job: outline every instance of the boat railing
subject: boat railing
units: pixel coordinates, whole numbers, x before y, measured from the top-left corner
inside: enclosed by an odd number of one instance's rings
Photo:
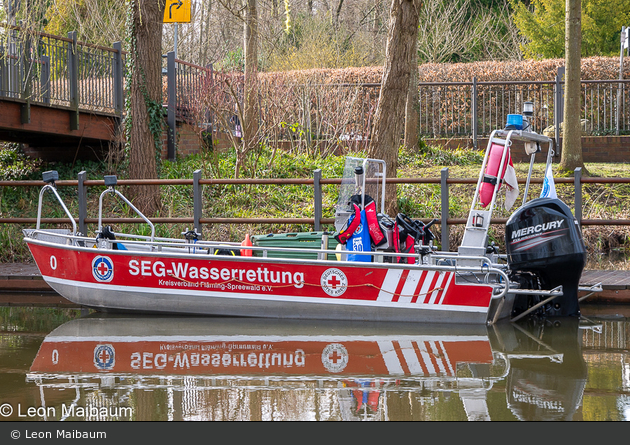
[[[73,217],[62,199],[56,189],[55,181],[58,181],[58,173],[54,171],[43,172],[43,179],[46,184],[40,191],[39,195],[37,217],[36,229],[39,230],[41,225],[41,217],[43,205],[43,196],[48,191],[52,193],[70,220],[72,225],[72,233],[77,235],[77,226]]]
[[[99,199],[98,224],[98,232],[101,233],[103,228],[102,223],[102,215],[103,199],[106,194],[113,194],[121,199],[139,216],[151,227],[151,241],[153,241],[155,237],[155,227],[153,223],[119,191],[114,188],[117,183],[117,178],[113,175],[108,175],[104,177],[105,186],[108,188],[100,194]]]
[[[295,389],[294,383],[298,381],[295,376],[267,375],[263,380],[260,376],[219,374],[146,374],[140,375],[136,373],[124,372],[102,374],[85,372],[81,373],[49,373],[29,372],[26,376],[26,381],[34,383],[41,389],[64,389],[73,388],[79,390],[98,390],[102,385],[93,379],[105,377],[121,379],[115,387],[119,390],[131,390],[141,388],[162,389],[184,388],[184,379],[193,378],[202,384],[203,388],[224,388],[231,385],[231,381],[241,382],[241,387],[261,389],[267,387],[274,388]],[[405,375],[394,378],[390,376],[373,376],[386,386],[395,382],[398,389],[405,388],[409,390],[425,390],[429,385],[437,391],[445,391],[469,389],[484,390],[491,390],[495,382],[500,382],[506,378],[509,368],[507,364],[501,369],[500,374],[494,376],[474,377],[441,374],[435,375]],[[306,375],[310,381],[343,382],[349,376],[321,375]],[[335,385],[330,388],[336,388],[339,392],[350,388],[340,385]],[[165,376],[171,377],[167,383],[164,379]],[[300,382],[304,382],[304,377],[300,377]],[[501,355],[501,361],[506,359]]]
[[[509,280],[505,272],[490,261],[489,257],[438,255],[439,257],[477,261],[480,266],[458,266],[456,262],[442,265],[423,262],[421,253],[404,253],[381,251],[361,252],[361,255],[372,256],[377,261],[363,262],[349,261],[343,257],[354,252],[329,249],[306,249],[274,246],[244,246],[239,243],[198,240],[194,242],[186,242],[186,240],[150,237],[142,235],[134,235],[115,232],[115,236],[126,239],[105,240],[101,244],[94,239],[79,235],[55,233],[55,239],[64,240],[64,244],[70,244],[92,249],[108,250],[117,244],[119,250],[126,250],[132,252],[165,252],[184,255],[219,255],[218,251],[222,249],[237,251],[251,251],[251,256],[238,256],[239,260],[258,261],[262,258],[272,258],[284,262],[304,262],[304,255],[308,254],[319,262],[331,265],[364,266],[368,264],[372,267],[407,268],[411,265],[407,262],[399,263],[393,258],[410,258],[416,261],[416,266],[426,270],[475,275],[479,285],[491,285],[501,290],[492,295],[492,299],[501,298],[507,293]],[[44,229],[29,230],[28,237],[50,242],[50,240],[41,238],[50,236],[50,230]],[[391,257],[393,262],[385,262],[384,257]],[[222,258],[228,260],[235,257],[227,255]],[[253,254],[260,251],[260,255]],[[341,259],[336,260],[338,254]],[[492,280],[492,275],[497,278]]]

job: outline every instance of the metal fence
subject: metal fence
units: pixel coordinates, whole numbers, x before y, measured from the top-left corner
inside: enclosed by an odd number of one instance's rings
[[[560,67],[553,81],[519,81],[481,82],[474,78],[469,82],[422,82],[418,84],[419,136],[426,138],[470,138],[476,148],[478,139],[488,137],[493,130],[505,127],[508,114],[521,114],[524,102],[533,101],[535,114],[531,120],[533,129],[541,134],[546,128],[558,144],[564,117],[564,68]],[[264,81],[261,85],[261,119],[265,134],[273,133],[276,122],[287,122],[301,131],[283,132],[283,139],[307,146],[324,141],[329,144],[351,141],[359,148],[367,147],[380,90],[380,84],[306,84],[284,85],[272,84],[270,88],[265,88]],[[581,87],[582,104],[580,112],[584,134],[592,135],[609,135],[630,134],[630,80],[582,80]],[[282,107],[273,111],[273,104],[281,103]]]
[[[323,185],[341,185],[342,178],[322,178],[321,169],[313,171],[313,178],[281,178],[203,179],[201,170],[195,171],[192,179],[118,180],[118,186],[137,185],[192,186],[193,206],[193,217],[160,217],[152,219],[153,223],[168,224],[191,224],[199,234],[204,224],[212,224],[311,225],[316,232],[334,224],[334,218],[323,218]],[[313,216],[304,218],[260,218],[204,217],[203,194],[203,187],[218,185],[264,185],[275,186],[302,185],[313,189]],[[388,178],[388,183],[396,184],[429,185],[439,185],[441,198],[440,219],[441,246],[443,250],[450,250],[449,232],[452,225],[465,225],[468,218],[452,218],[449,203],[450,186],[455,185],[475,185],[478,179],[470,178],[449,178],[449,169],[444,167],[439,178]],[[556,184],[571,184],[574,190],[574,216],[582,226],[630,226],[630,219],[586,219],[582,217],[583,202],[583,184],[630,184],[630,178],[607,178],[583,177],[581,167],[575,170],[573,178],[555,178]],[[80,172],[77,181],[67,180],[58,181],[56,185],[60,187],[77,187],[78,203],[78,216],[76,220],[79,232],[87,234],[87,225],[97,223],[98,219],[88,217],[88,187],[104,187],[104,180],[88,180],[86,172]],[[46,184],[41,181],[0,181],[0,187],[41,187]],[[0,218],[0,224],[36,224],[37,218],[19,217],[21,218]],[[141,218],[103,218],[103,223],[145,223]],[[68,224],[67,218],[42,218],[41,223]],[[496,218],[491,219],[491,224],[506,224],[507,218]],[[532,178],[530,184],[542,184],[542,178]],[[431,219],[420,218],[426,223]],[[524,178],[519,183],[525,182]]]
[[[214,80],[212,66],[202,67],[175,58],[175,51],[166,54],[166,73],[167,85],[166,92],[168,136],[167,137],[167,159],[175,159],[177,134],[177,120],[185,121],[196,125],[205,130],[211,130],[211,123],[212,119],[209,108],[206,103],[207,93]]]
[[[77,111],[81,110],[101,112],[121,116],[124,111],[124,54],[120,41],[108,48],[77,41],[75,31],[63,37],[25,30],[19,27],[0,24],[0,97],[23,102],[22,122],[28,121],[30,103],[70,108]],[[291,83],[259,80],[260,140],[269,143],[288,142],[291,147],[318,147],[322,152],[334,149],[341,144],[358,149],[367,147],[380,91],[379,83],[332,84]],[[535,113],[532,122],[535,131],[540,132],[554,125],[552,136],[559,142],[560,127],[564,114],[563,106],[564,70],[561,66],[553,80],[533,81],[482,82],[473,77],[470,82],[418,83],[419,135],[426,138],[470,137],[475,147],[479,138],[486,137],[495,129],[504,127],[508,114],[520,114],[524,101],[534,101]],[[212,130],[231,131],[222,124],[232,118],[216,119],[206,102],[216,83],[213,68],[197,66],[175,58],[174,53],[168,53],[167,58],[165,103],[169,112],[169,158],[175,158],[176,119],[184,120]],[[579,114],[584,121],[583,132],[594,135],[630,134],[630,80],[582,80],[582,105]],[[242,101],[243,74],[233,77],[234,103],[225,106],[223,112],[234,114],[236,101]],[[75,128],[79,120],[73,118]]]
[[[69,108],[77,111],[86,110],[110,114],[121,115],[123,108],[123,53],[120,43],[115,43],[113,49],[77,41],[76,32],[71,32],[65,37],[24,30],[19,27],[0,25],[0,97],[22,101],[28,107],[31,103]]]
[[[503,128],[506,124],[508,114],[521,114],[524,102],[533,101],[535,113],[531,120],[534,130],[540,133],[551,127],[551,135],[558,143],[561,130],[559,125],[564,119],[564,68],[560,68],[554,81],[544,81],[478,82],[474,78],[472,82],[450,83],[420,83],[420,135],[434,138],[471,137],[476,148],[478,138],[488,136],[494,129]],[[580,114],[583,132],[591,135],[626,134],[630,132],[629,94],[630,80],[583,80],[581,89],[582,103]]]

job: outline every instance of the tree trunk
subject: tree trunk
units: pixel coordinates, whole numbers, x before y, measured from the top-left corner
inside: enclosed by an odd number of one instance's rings
[[[418,75],[418,65],[417,42],[416,38],[414,47],[411,73],[409,83],[406,106],[405,117],[404,146],[409,150],[417,151],[419,144],[419,108]]]
[[[130,179],[157,179],[157,157],[161,151],[162,145],[161,138],[163,119],[161,112],[162,104],[161,44],[162,38],[162,24],[165,5],[165,0],[137,0],[133,4],[133,32],[132,39],[136,46],[129,49],[127,57],[131,57],[131,82],[129,91],[131,124],[128,143],[130,148],[128,173]],[[161,206],[159,186],[131,186],[130,191],[135,206],[148,216],[153,216]]]
[[[247,5],[244,29],[244,46],[245,68],[244,78],[245,86],[243,121],[243,156],[246,157],[248,152],[256,148],[258,140],[258,60],[258,31],[257,0],[247,0]]]
[[[559,168],[565,171],[572,171],[578,167],[584,167],[582,154],[581,137],[581,4],[580,0],[566,0],[566,25],[565,48],[565,62],[566,66],[564,104],[564,118],[561,160]]]
[[[386,51],[386,58],[377,108],[368,153],[369,158],[383,159],[387,166],[387,176],[396,178],[397,174],[398,152],[400,146],[411,74],[413,57],[418,30],[419,11],[421,4],[421,0],[392,0],[390,12],[390,23],[387,40]],[[397,214],[396,185],[387,186],[386,195],[386,213],[393,215]]]

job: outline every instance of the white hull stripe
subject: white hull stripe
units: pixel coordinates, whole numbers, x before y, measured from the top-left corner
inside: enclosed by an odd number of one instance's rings
[[[94,335],[90,336],[60,335],[46,337],[42,343],[67,342],[107,342],[105,341],[124,343],[147,342],[221,342],[225,341],[244,342],[330,342],[372,342],[392,344],[392,351],[394,341],[413,343],[426,342],[442,342],[444,338],[451,338],[447,341],[461,342],[482,341],[487,342],[489,337],[481,335],[395,335],[390,336],[374,335],[318,335],[314,336],[306,335],[228,335],[157,335]],[[383,340],[388,337],[395,338],[397,340]]]
[[[172,297],[180,296],[187,297],[221,298],[247,300],[274,301],[279,301],[295,303],[312,303],[330,305],[386,307],[400,309],[444,310],[452,312],[486,313],[489,308],[480,306],[450,305],[446,307],[437,305],[424,305],[420,307],[416,304],[395,303],[384,301],[347,300],[331,298],[299,297],[270,294],[237,293],[219,292],[208,290],[203,291],[155,288],[149,287],[136,287],[116,285],[108,285],[104,287],[102,283],[89,283],[44,276],[45,281],[50,284],[56,284],[84,290],[115,292],[121,294],[148,294],[155,295],[160,294]],[[77,302],[74,294],[67,297],[72,301],[79,304],[85,304],[85,299],[79,295]]]
[[[449,358],[442,341],[422,341],[400,340],[398,341],[382,341],[378,342],[384,362],[390,375],[404,375],[407,369],[410,374],[415,375],[422,374],[432,376],[442,375],[455,376],[455,370]]]
[[[442,304],[445,297],[447,293],[454,275],[455,274],[449,272],[447,281],[442,292],[441,291],[441,296],[438,302],[438,304]]]
[[[401,277],[403,273],[403,269],[390,269],[387,273],[383,282],[381,289],[377,298],[377,302],[392,302],[397,287]]]
[[[422,273],[424,271],[418,270],[413,270],[409,272],[399,296],[398,302],[403,303],[411,303],[412,299],[421,279]]]
[[[378,344],[385,364],[390,375],[404,375],[404,371],[399,360],[392,341],[379,341]]]
[[[426,297],[427,292],[432,289],[431,288],[431,284],[433,280],[436,273],[437,272],[431,271],[429,271],[426,275],[424,279],[418,295],[418,300],[416,300],[420,303],[423,303]]]
[[[441,290],[439,290],[446,275],[446,273],[444,272],[439,272],[439,276],[433,288],[437,290],[432,292],[430,298],[428,302],[430,304],[434,304],[438,295],[440,294]]]

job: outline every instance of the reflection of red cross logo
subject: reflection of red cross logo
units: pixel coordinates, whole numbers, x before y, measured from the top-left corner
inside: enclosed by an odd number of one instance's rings
[[[99,359],[102,363],[106,363],[109,359],[110,357],[109,353],[106,349],[102,349],[100,353],[99,354]]]
[[[337,350],[334,350],[329,356],[329,358],[333,364],[335,364],[339,361],[342,360],[342,357]]]
[[[337,285],[341,284],[341,281],[336,277],[338,276],[333,275],[330,279],[329,277],[328,284],[334,289],[336,289]]]
[[[104,275],[108,272],[109,268],[104,262],[102,262],[97,266],[97,270],[100,275]]]

